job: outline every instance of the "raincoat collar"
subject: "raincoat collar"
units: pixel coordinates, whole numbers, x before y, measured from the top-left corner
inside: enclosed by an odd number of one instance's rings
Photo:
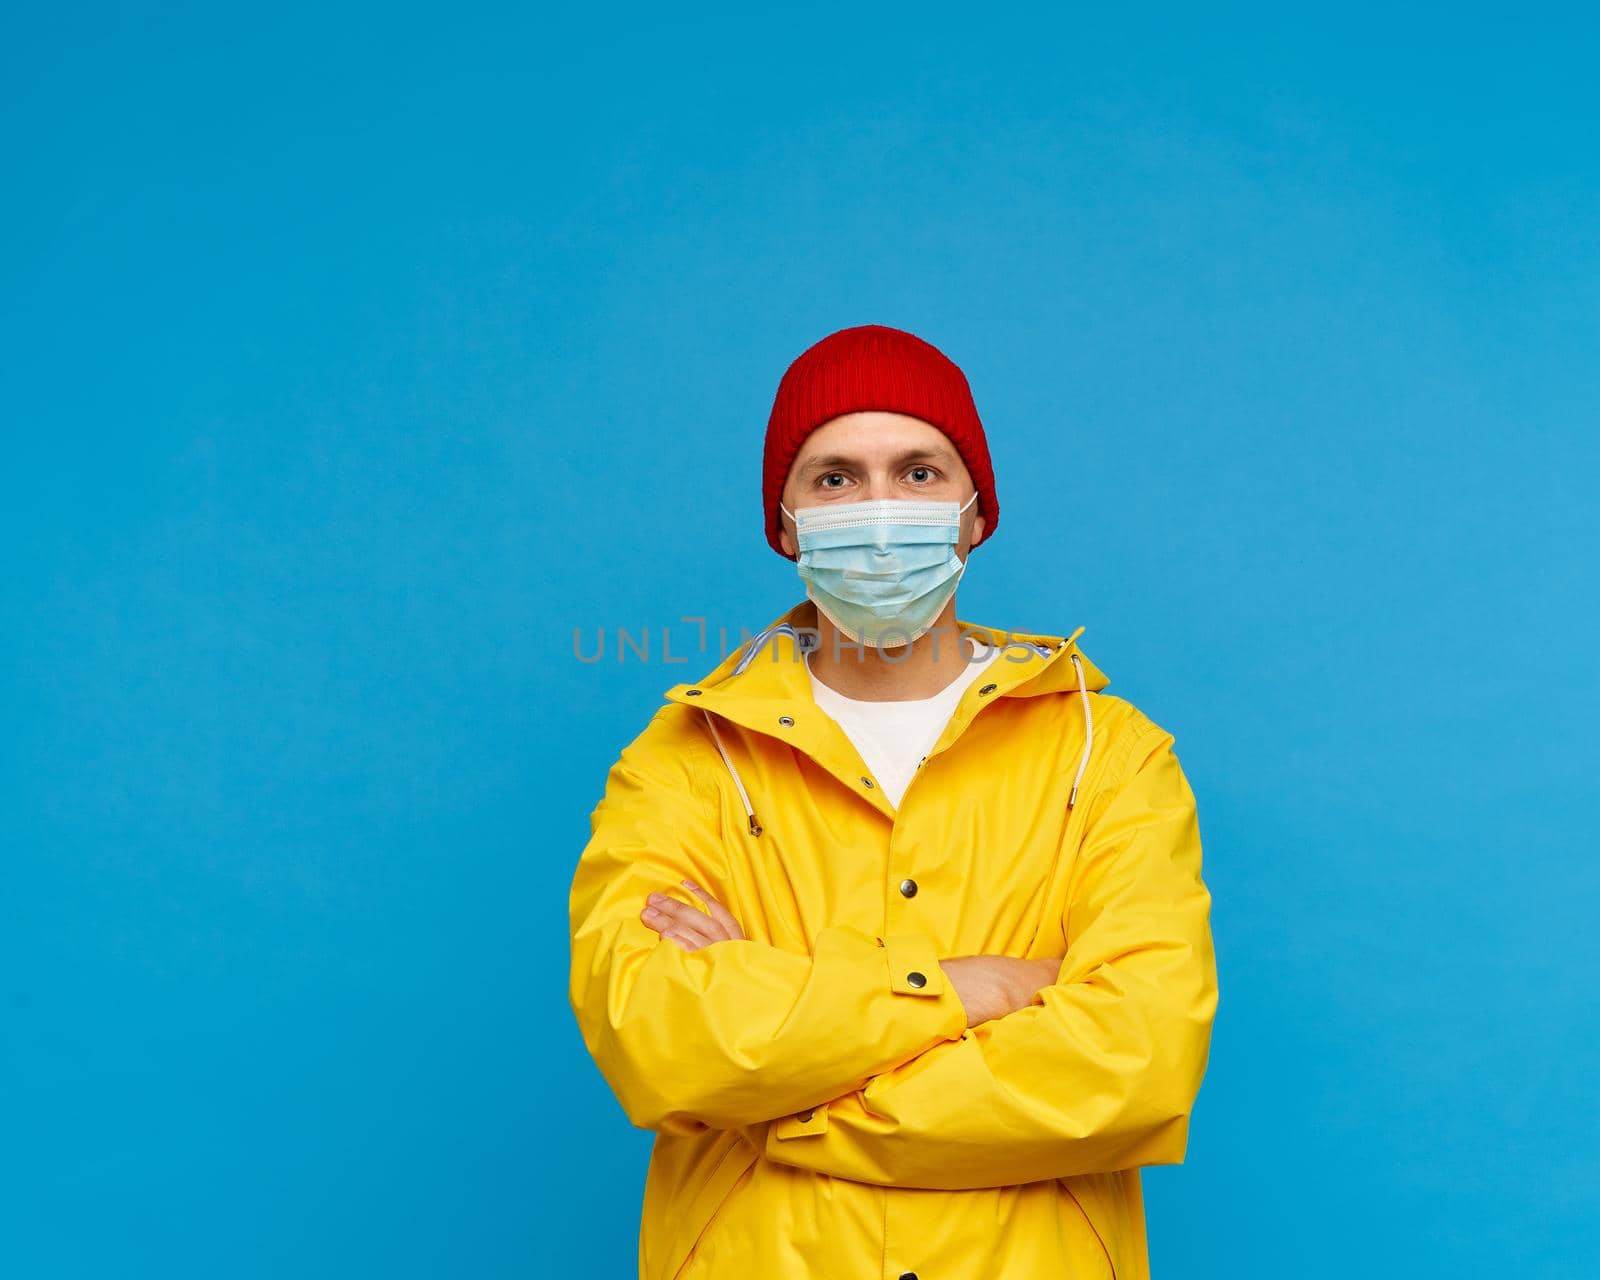
[[[787,742],[860,791],[866,785],[866,798],[892,817],[894,809],[879,789],[868,787],[862,760],[842,729],[817,707],[804,657],[814,639],[817,616],[814,603],[804,598],[723,659],[699,681],[674,685],[665,692],[666,699]],[[936,755],[954,742],[981,710],[1003,698],[1103,690],[1110,681],[1076,646],[1082,625],[1067,637],[1010,631],[958,619],[957,628],[1002,649],[980,682],[968,687],[929,755]],[[752,832],[759,835],[759,824],[751,814]],[[719,736],[717,746],[728,760]]]
[[[744,724],[750,714],[775,701],[814,704],[810,677],[803,661],[803,642],[816,632],[816,606],[808,598],[791,607],[746,643],[733,650],[697,682],[676,684],[665,692],[666,699],[720,714]],[[1075,642],[1085,629],[1082,625],[1068,636],[1011,631],[956,618],[957,629],[1004,649],[985,677],[998,686],[990,696],[1033,696],[1048,693],[1077,691],[1079,677],[1068,655],[1076,653],[1083,667],[1085,688],[1097,692],[1109,686],[1109,678],[1088,659]],[[749,722],[748,727],[767,732],[769,726]]]

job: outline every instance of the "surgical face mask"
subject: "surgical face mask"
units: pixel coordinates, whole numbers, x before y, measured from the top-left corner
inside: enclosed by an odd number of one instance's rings
[[[790,511],[780,503],[780,509],[795,520],[798,545],[798,570],[811,600],[850,640],[876,647],[905,645],[925,633],[953,595],[965,566],[956,552],[962,514],[978,496],[976,492],[966,503],[891,499],[829,504]]]

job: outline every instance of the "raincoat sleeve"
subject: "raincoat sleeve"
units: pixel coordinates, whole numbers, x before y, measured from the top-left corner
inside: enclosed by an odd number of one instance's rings
[[[1132,742],[1119,777],[1088,823],[1070,882],[1065,926],[1068,948],[1056,980],[1020,1011],[986,1022],[837,1098],[805,1120],[792,1116],[777,1120],[766,1132],[765,1155],[780,1163],[867,1183],[937,1189],[1004,1186],[1146,1165],[1182,1163],[1190,1115],[1204,1072],[1217,997],[1215,964],[1194,797],[1172,749],[1172,736],[1152,725]]]
[[[612,766],[569,892],[571,959],[569,997],[587,1048],[634,1126],[677,1133],[743,1128],[834,1098],[964,1032],[966,1009],[939,964],[932,937],[911,933],[881,937],[847,926],[825,926],[815,934],[811,954],[799,954],[752,939],[724,940],[689,952],[639,919],[649,892],[661,891],[704,910],[680,880],[690,878],[739,915],[728,879],[717,792],[695,761],[712,749],[676,704],[664,708]]]

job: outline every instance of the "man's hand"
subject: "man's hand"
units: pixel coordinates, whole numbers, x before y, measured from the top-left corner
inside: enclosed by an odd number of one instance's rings
[[[1063,957],[1027,959],[987,954],[941,960],[941,965],[967,1011],[967,1023],[970,1027],[1027,1007],[1040,989],[1055,983]],[[706,904],[706,912],[661,892],[650,894],[640,919],[649,927],[691,952],[716,942],[744,938],[741,926],[725,906],[690,880],[680,882]]]
[[[1006,1015],[1028,1006],[1039,990],[1055,983],[1064,957],[1025,959],[988,954],[943,959],[941,967],[954,986],[967,1012],[968,1027]]]
[[[719,941],[745,938],[737,921],[723,905],[691,881],[686,879],[680,882],[708,905],[705,912],[662,893],[648,894],[647,904],[641,913],[641,920],[664,938],[669,938],[687,951],[691,952]]]

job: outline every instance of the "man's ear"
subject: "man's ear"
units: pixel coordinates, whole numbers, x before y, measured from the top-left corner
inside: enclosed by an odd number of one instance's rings
[[[981,515],[974,517],[971,539],[969,543],[969,551],[981,541],[986,527],[985,518]]]
[[[797,554],[797,548],[786,524],[780,524],[780,544],[785,553],[791,558],[795,558]],[[785,520],[780,514],[780,520]]]

